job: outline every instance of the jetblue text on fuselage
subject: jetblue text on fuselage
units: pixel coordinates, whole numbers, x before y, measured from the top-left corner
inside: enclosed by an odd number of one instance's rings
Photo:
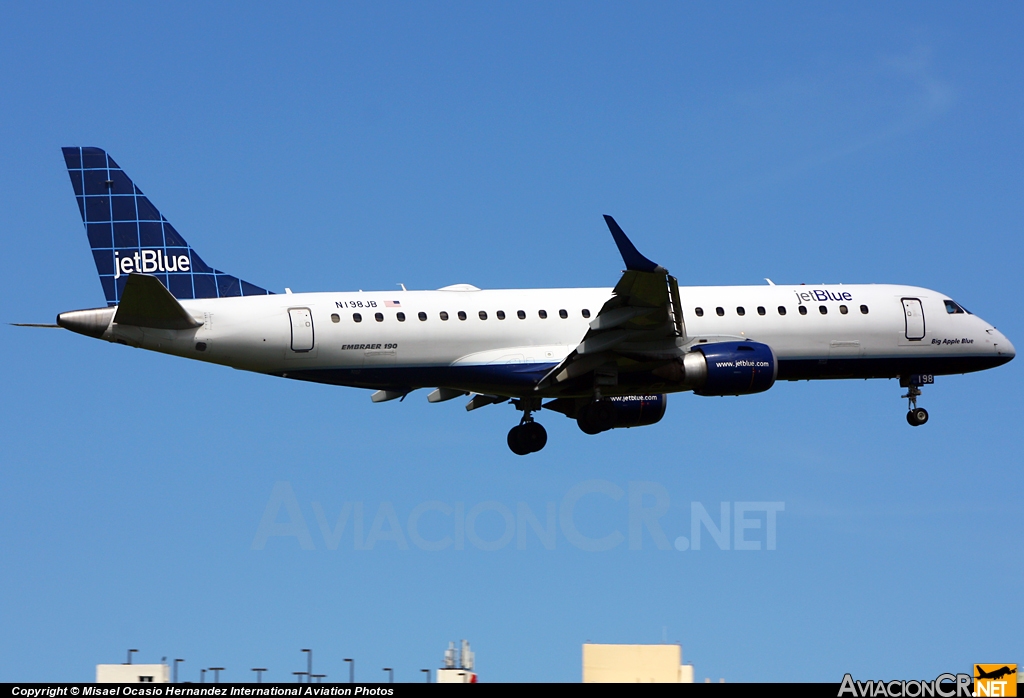
[[[162,250],[142,249],[133,254],[121,257],[119,252],[115,252],[115,279],[136,272],[149,273],[158,272],[190,272],[190,258],[186,255],[165,255]]]
[[[794,291],[798,301],[804,302],[817,301],[853,301],[851,292],[834,293],[826,290],[812,290],[802,292],[798,291]]]

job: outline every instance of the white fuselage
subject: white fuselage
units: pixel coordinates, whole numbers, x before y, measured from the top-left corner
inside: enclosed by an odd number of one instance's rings
[[[527,394],[539,377],[573,351],[612,292],[611,288],[477,290],[469,286],[448,290],[424,291],[308,293],[180,301],[201,326],[190,330],[154,330],[112,323],[102,338],[148,349],[253,371],[334,384],[383,389],[437,386],[510,395]],[[894,377],[911,371],[930,374],[962,373],[1000,365],[1015,356],[1012,344],[990,324],[972,314],[947,309],[948,296],[925,288],[890,285],[765,286],[680,287],[685,336],[680,342],[681,353],[699,342],[748,339],[769,345],[779,362],[778,379],[861,377]]]

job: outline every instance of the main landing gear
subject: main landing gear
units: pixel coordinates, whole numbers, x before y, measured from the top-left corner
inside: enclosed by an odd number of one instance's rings
[[[929,417],[927,410],[917,406],[917,399],[921,394],[920,386],[924,384],[930,384],[934,382],[933,375],[919,375],[915,374],[910,376],[905,379],[901,378],[901,387],[906,387],[908,390],[907,394],[901,397],[908,399],[908,410],[906,418],[908,423],[912,426],[920,426],[926,423]]]
[[[542,425],[534,421],[532,415],[533,411],[540,408],[539,401],[535,403],[526,399],[513,401],[517,408],[523,411],[524,415],[519,425],[512,428],[508,433],[507,442],[511,451],[517,455],[522,456],[542,450],[548,441],[546,431]]]

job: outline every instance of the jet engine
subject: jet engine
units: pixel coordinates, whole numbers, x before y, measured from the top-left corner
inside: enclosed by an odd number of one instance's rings
[[[576,419],[581,429],[588,434],[595,434],[615,428],[627,428],[650,425],[659,422],[665,414],[668,397],[664,394],[616,396],[607,397],[597,401],[581,404],[574,400],[558,399],[544,405],[544,409],[553,409]]]
[[[766,344],[749,341],[699,344],[678,361],[653,371],[657,376],[681,384],[700,396],[719,396],[751,394],[766,391],[774,384],[778,371],[777,361],[771,348]]]

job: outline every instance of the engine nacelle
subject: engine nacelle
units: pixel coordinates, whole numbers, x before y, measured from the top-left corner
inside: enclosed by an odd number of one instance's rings
[[[570,403],[545,405],[545,408],[554,409],[575,417],[581,430],[588,434],[595,434],[615,428],[627,428],[650,425],[659,422],[665,414],[667,403],[667,396],[663,394],[654,395],[620,396],[609,397],[580,406],[573,411],[569,409]],[[555,403],[563,402],[557,399]]]
[[[667,407],[667,395],[662,394],[654,395],[622,396],[607,397],[603,400],[614,407],[615,419],[612,428],[627,428],[650,425],[658,422],[664,417]]]
[[[777,361],[771,348],[766,344],[749,341],[737,342],[723,342],[698,345],[683,358],[683,369],[686,384],[693,385],[693,393],[703,396],[720,396],[752,394],[768,390],[776,380],[778,368]]]

